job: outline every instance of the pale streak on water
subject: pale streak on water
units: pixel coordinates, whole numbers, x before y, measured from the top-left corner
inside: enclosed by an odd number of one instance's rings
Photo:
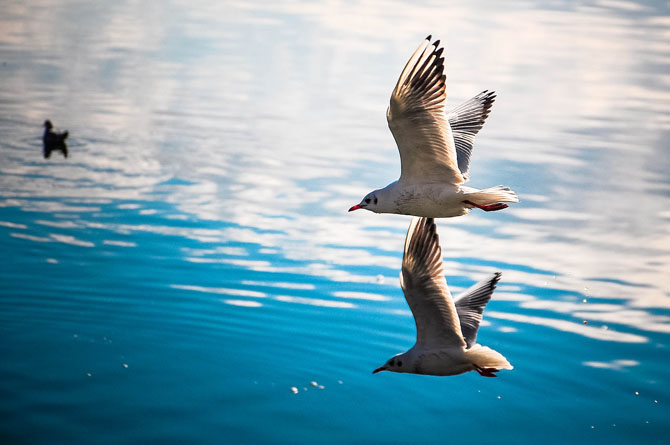
[[[0,433],[12,440],[82,440],[86,431],[112,441],[157,439],[267,441],[348,440],[405,442],[464,437],[464,430],[477,428],[479,440],[555,437],[559,441],[658,441],[668,430],[667,348],[670,330],[670,194],[668,140],[670,125],[670,19],[667,4],[607,0],[590,3],[476,2],[452,5],[393,2],[219,2],[120,3],[10,2],[0,14],[0,246],[13,261],[0,267],[1,345],[4,354]],[[499,96],[476,144],[472,165],[472,186],[510,185],[522,201],[501,213],[480,213],[438,222],[451,291],[457,292],[498,269],[504,277],[488,310],[479,340],[503,352],[517,368],[492,381],[469,375],[446,379],[368,373],[383,361],[411,346],[415,332],[397,280],[408,217],[345,211],[366,193],[395,179],[400,162],[383,114],[399,71],[419,41],[430,32],[445,42],[449,105],[454,106],[484,89],[495,89]],[[40,157],[41,123],[47,118],[70,131],[70,159]],[[315,378],[327,388],[303,391]],[[139,374],[118,374],[122,363]],[[74,348],[77,362],[67,361]]]

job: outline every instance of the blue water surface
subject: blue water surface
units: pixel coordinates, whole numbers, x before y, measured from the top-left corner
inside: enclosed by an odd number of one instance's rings
[[[7,3],[0,10],[0,303],[0,443],[664,443],[670,433],[670,286],[670,158],[667,141],[670,137],[670,14],[666,3],[605,0],[594,2],[405,2],[376,0],[363,2],[85,2],[45,0]],[[409,217],[345,211],[369,191],[387,184],[399,175],[399,157],[384,117],[388,99],[402,67],[427,33],[445,41],[449,108],[488,88],[499,95],[476,144],[471,165],[473,187],[509,185],[522,201],[506,210],[438,221],[448,283],[454,294],[500,270],[503,277],[487,309],[477,341],[503,353],[516,368],[489,380],[471,372],[453,378],[370,372],[413,344],[416,328],[397,281]],[[44,119],[69,132],[70,157],[42,158],[41,136]]]

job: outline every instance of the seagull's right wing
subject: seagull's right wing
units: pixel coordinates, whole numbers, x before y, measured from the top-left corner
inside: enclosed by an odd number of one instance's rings
[[[401,286],[414,317],[417,331],[417,345],[427,349],[450,347],[466,347],[462,333],[455,306],[443,275],[442,256],[439,240],[433,218],[420,218],[414,217],[409,227],[404,249],[401,278]]]
[[[470,157],[476,135],[482,127],[490,112],[490,110],[495,99],[495,92],[486,90],[460,105],[446,115],[452,130],[457,155],[458,167],[465,181],[469,180],[469,167]]]
[[[461,329],[467,344],[468,348],[472,347],[476,342],[477,333],[482,317],[483,310],[491,298],[494,290],[502,274],[497,272],[487,279],[477,283],[458,296],[454,298],[455,305],[460,323]]]
[[[446,88],[446,77],[444,73],[444,59],[442,55],[444,49],[439,47],[439,40],[430,45],[431,36],[428,36],[414,53],[403,70],[396,86],[392,93],[387,114],[388,124],[398,147],[401,159],[401,172],[400,181],[408,183],[434,183],[459,184],[464,181],[459,169],[453,135],[445,114]]]

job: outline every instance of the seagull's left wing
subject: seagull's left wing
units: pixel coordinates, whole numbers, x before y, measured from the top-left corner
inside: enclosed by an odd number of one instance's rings
[[[401,175],[399,181],[407,183],[443,183],[456,185],[463,182],[463,178],[458,168],[457,156],[452,133],[445,114],[446,89],[443,52],[439,40],[431,44],[429,35],[416,50],[402,72],[395,88],[392,93],[387,114],[388,124],[398,147],[401,159]]]
[[[433,349],[449,347],[465,347],[466,343],[463,338],[455,306],[443,275],[442,255],[435,224],[433,218],[420,218],[414,217],[410,225],[406,239],[402,264],[401,285],[406,299],[415,319],[417,334],[417,345],[427,349]]]

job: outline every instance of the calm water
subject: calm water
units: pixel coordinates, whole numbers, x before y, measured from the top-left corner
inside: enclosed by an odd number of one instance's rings
[[[670,13],[666,2],[473,2],[450,5],[439,2],[163,2],[45,2],[5,2],[0,13],[0,248],[5,259],[0,266],[0,437],[1,443],[259,443],[375,443],[518,442],[662,443],[670,432],[670,152]],[[388,97],[407,58],[429,32],[446,41],[449,104],[453,106],[485,89],[496,89],[499,97],[475,147],[472,186],[510,185],[523,200],[504,212],[478,213],[439,223],[449,286],[457,292],[499,269],[504,277],[487,310],[478,340],[507,356],[516,368],[486,380],[475,373],[445,378],[384,373],[372,375],[370,371],[414,344],[414,326],[397,281],[408,217],[345,211],[368,191],[396,179],[400,162],[384,117]],[[70,157],[41,158],[41,123],[47,118],[70,133]]]

